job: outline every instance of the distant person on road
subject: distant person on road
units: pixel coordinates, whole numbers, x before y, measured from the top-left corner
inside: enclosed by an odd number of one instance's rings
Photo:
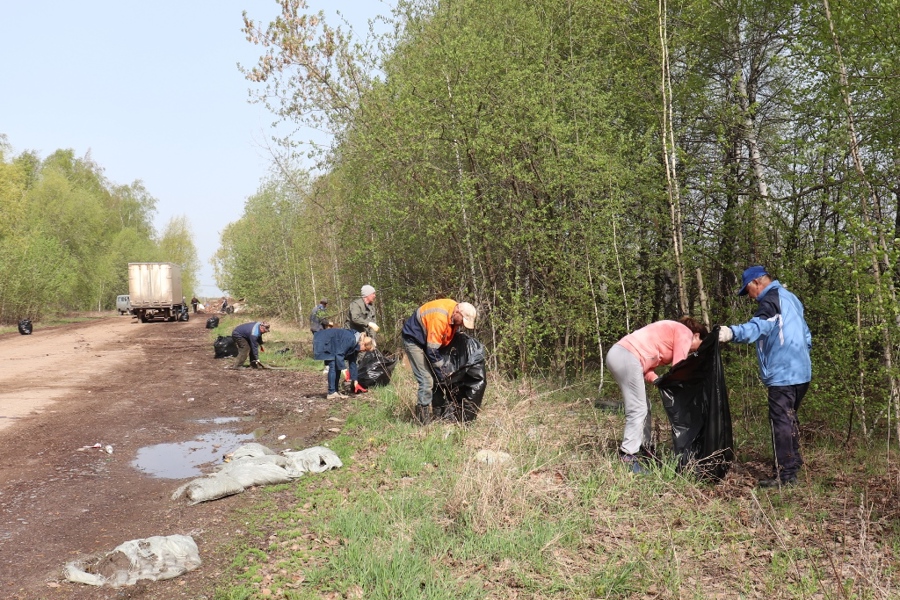
[[[435,377],[440,381],[446,380],[451,374],[445,371],[445,362],[438,349],[450,344],[461,325],[469,329],[474,328],[477,312],[474,306],[468,302],[459,303],[451,299],[439,299],[421,305],[405,322],[401,331],[403,345],[418,386],[416,413],[416,420],[422,425],[428,425],[432,420],[432,390]]]
[[[363,285],[360,292],[361,297],[354,300],[350,303],[349,310],[348,319],[346,323],[346,328],[360,333],[364,333],[371,337],[380,330],[375,321],[375,309],[373,303],[376,297],[376,291],[374,287],[370,285]]]
[[[359,352],[366,352],[374,350],[376,346],[375,340],[363,333],[357,332],[346,329],[325,328],[315,333],[313,338],[314,360],[324,360],[328,371],[328,389],[326,398],[330,400],[343,399],[348,397],[340,392],[338,387],[341,371],[348,367],[351,380],[355,383],[358,377],[357,368],[357,360]]]
[[[313,334],[323,329],[323,321],[328,320],[326,315],[328,302],[327,298],[322,298],[319,303],[313,310],[310,316],[310,330]]]
[[[232,337],[238,349],[238,354],[233,365],[229,368],[236,369],[242,367],[249,357],[251,367],[258,368],[260,364],[258,355],[260,351],[264,351],[262,335],[270,331],[270,325],[266,322],[250,322],[238,326],[232,332]]]
[[[194,314],[197,314],[198,310],[199,300],[196,296],[193,296],[190,302]]]
[[[757,311],[747,323],[719,328],[719,342],[733,342],[756,345],[759,375],[767,390],[769,415],[772,432],[775,464],[773,478],[760,480],[757,486],[765,488],[795,485],[799,468],[803,465],[799,444],[799,422],[797,413],[811,381],[811,333],[804,317],[804,307],[798,298],[770,276],[764,267],[758,265],[747,268],[742,275],[742,286],[737,295],[747,295],[758,303]]]
[[[698,349],[702,341],[708,334],[707,328],[692,318],[685,316],[678,321],[670,320],[657,321],[626,335],[611,347],[606,357],[606,365],[616,381],[623,395],[625,415],[625,424],[623,438],[619,451],[621,459],[634,474],[646,472],[639,462],[638,453],[642,447],[650,444],[651,421],[650,416],[650,402],[646,392],[646,383],[653,383],[659,378],[655,371],[657,367],[676,364]]]

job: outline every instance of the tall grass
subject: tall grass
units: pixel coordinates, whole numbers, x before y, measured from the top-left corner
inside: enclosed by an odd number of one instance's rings
[[[345,468],[272,489],[270,499],[278,508],[254,511],[262,543],[248,541],[216,598],[248,597],[405,599],[478,598],[900,598],[897,564],[897,476],[881,458],[836,452],[830,440],[807,443],[802,485],[785,491],[756,491],[747,464],[737,464],[724,482],[711,486],[676,472],[674,459],[654,464],[647,475],[635,476],[619,463],[615,450],[623,415],[596,411],[590,399],[570,390],[544,394],[539,385],[517,385],[491,380],[482,414],[469,426],[435,425],[421,429],[410,422],[415,386],[408,371],[398,366],[393,385],[357,401],[341,435],[329,442],[345,462]],[[755,430],[740,438],[739,456],[767,457],[764,436]],[[509,461],[490,464],[475,459],[479,449],[508,453]]]

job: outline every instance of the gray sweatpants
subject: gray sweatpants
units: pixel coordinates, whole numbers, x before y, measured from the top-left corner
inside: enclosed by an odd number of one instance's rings
[[[625,424],[621,451],[626,454],[636,454],[643,443],[650,441],[651,427],[650,402],[647,396],[643,371],[641,364],[638,358],[623,346],[616,344],[609,350],[606,359],[606,364],[620,388],[624,400]]]

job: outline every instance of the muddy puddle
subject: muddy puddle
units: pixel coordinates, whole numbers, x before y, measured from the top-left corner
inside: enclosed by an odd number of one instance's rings
[[[253,433],[237,433],[230,431],[214,431],[197,436],[192,440],[183,442],[158,444],[141,448],[132,462],[132,466],[144,473],[156,478],[181,479],[196,477],[211,471],[210,467],[214,464],[221,463],[223,455],[234,450],[243,443],[254,440]],[[219,423],[214,418],[204,422]]]

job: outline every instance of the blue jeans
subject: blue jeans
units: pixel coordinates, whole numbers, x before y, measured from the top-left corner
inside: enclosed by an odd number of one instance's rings
[[[328,375],[328,392],[329,394],[338,392],[339,377],[341,376],[341,371],[344,367],[344,360],[331,359],[325,361],[325,365],[329,368]],[[358,377],[357,364],[355,357],[347,361],[351,379],[352,381],[356,381]]]
[[[431,364],[422,347],[417,344],[406,339],[403,339],[403,345],[415,378],[418,383],[417,404],[423,406],[430,406],[432,402],[432,392],[434,377]]]

